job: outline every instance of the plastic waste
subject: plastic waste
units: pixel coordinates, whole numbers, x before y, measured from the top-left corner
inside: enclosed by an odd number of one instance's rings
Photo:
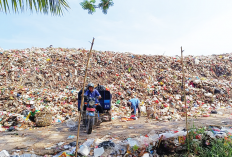
[[[89,147],[93,144],[94,140],[95,139],[86,139],[88,140],[84,142],[83,145],[85,145]]]
[[[217,111],[213,110],[212,109],[211,114],[217,114]]]
[[[150,156],[149,153],[144,153],[142,157],[149,157]]]
[[[76,126],[76,123],[71,119],[70,119],[66,121],[67,127],[72,128]]]
[[[64,149],[68,149],[72,147],[69,145],[64,145]]]
[[[155,142],[159,140],[159,135],[157,134],[152,134],[154,135],[149,134],[149,138],[151,142],[152,141]]]
[[[150,141],[149,137],[141,136],[140,137],[140,141],[141,145],[149,146],[147,145],[149,145],[151,141]]]
[[[87,156],[90,152],[90,151],[89,147],[85,145],[81,145],[79,150],[78,151],[79,153],[85,156]]]
[[[217,114],[222,115],[223,115],[223,113],[219,111],[218,110]]]
[[[10,155],[9,154],[6,150],[2,150],[0,153],[0,157],[9,157]]]
[[[75,141],[68,144],[71,146],[72,147],[76,146],[76,142]]]
[[[142,112],[146,113],[146,107],[144,105],[140,107],[141,111]]]
[[[102,147],[100,148],[95,148],[94,151],[94,157],[98,157],[102,155],[104,152],[104,148]]]
[[[15,131],[15,128],[16,127],[12,126],[7,130],[10,131]]]
[[[57,157],[72,157],[70,155],[65,152],[64,152],[59,156]]]
[[[60,142],[56,145],[60,146],[64,144],[66,142]]]
[[[106,149],[110,147],[115,147],[115,144],[113,142],[109,141],[105,141],[101,143],[98,145],[98,148],[104,147],[102,148]]]
[[[38,157],[34,154],[22,154],[24,155],[20,155],[20,157]]]
[[[139,146],[139,142],[137,140],[133,139],[128,139],[129,146],[132,147],[136,145]]]
[[[70,137],[69,135],[67,139],[72,139],[76,136],[73,135],[70,135]]]

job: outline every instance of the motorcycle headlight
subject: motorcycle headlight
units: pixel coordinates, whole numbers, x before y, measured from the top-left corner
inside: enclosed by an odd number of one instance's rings
[[[90,101],[89,104],[91,106],[93,106],[95,103],[95,101]]]

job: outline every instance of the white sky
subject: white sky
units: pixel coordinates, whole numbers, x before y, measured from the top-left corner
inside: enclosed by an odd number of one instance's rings
[[[130,52],[140,54],[151,54],[180,55],[180,47],[183,46],[185,55],[205,55],[227,53],[232,53],[232,8],[232,0],[225,0],[221,1],[215,0],[194,0],[190,1],[182,0],[114,0],[115,5],[109,9],[107,16],[99,10],[92,15],[88,15],[87,11],[83,10],[79,4],[83,0],[68,0],[71,9],[61,17],[55,17],[50,15],[32,14],[28,12],[20,14],[0,14],[1,23],[0,28],[0,47],[7,49],[17,49],[32,47],[46,47],[52,44],[54,47],[85,48],[89,50],[92,37],[95,37],[94,49],[104,51],[111,50],[109,51]]]

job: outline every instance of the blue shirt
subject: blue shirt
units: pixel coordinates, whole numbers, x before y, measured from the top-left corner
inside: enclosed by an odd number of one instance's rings
[[[140,102],[138,98],[132,98],[134,99],[130,99],[129,102],[131,102],[131,108],[135,109],[134,110],[134,114],[136,115],[136,110],[138,107]]]
[[[92,93],[88,90],[84,93],[84,95],[90,97],[95,98],[99,96],[101,96],[98,91],[99,90],[94,89]],[[95,102],[98,103],[99,103],[98,99],[96,99]]]

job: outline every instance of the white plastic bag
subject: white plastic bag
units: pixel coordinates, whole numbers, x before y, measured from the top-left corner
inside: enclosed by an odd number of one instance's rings
[[[86,139],[88,140],[84,142],[83,145],[85,145],[89,147],[93,144],[94,140],[95,139]]]
[[[146,113],[146,107],[144,105],[140,107],[141,111],[142,112]]]
[[[71,128],[76,126],[76,123],[71,119],[70,119],[66,121],[67,127],[70,127]]]
[[[128,139],[129,146],[132,147],[136,145],[137,146],[139,146],[139,142],[137,140],[133,139]]]
[[[102,155],[104,152],[104,148],[102,147],[100,148],[95,148],[94,151],[94,157],[98,157]]]
[[[0,153],[0,157],[9,157],[10,155],[9,154],[6,150],[2,150]]]
[[[90,150],[88,146],[84,145],[82,145],[79,150],[78,152],[83,155],[86,156],[90,153]]]

